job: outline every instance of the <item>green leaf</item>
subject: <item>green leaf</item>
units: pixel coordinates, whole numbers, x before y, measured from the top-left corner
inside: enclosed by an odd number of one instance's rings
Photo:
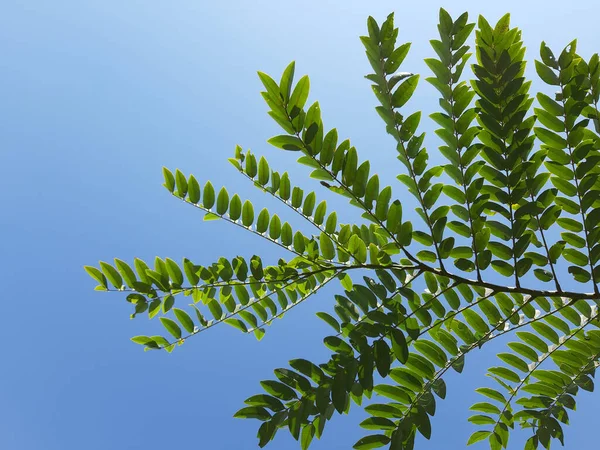
[[[537,117],[539,122],[547,128],[555,132],[565,132],[565,125],[563,121],[559,118],[544,109],[534,108],[534,111]]]
[[[468,309],[463,312],[465,319],[470,326],[476,331],[483,334],[488,332],[489,328],[486,323],[481,316],[471,309]]]
[[[570,218],[559,218],[556,222],[564,229],[574,232],[580,232],[583,230],[583,226],[580,222]]]
[[[386,436],[381,434],[373,435],[367,436],[362,438],[354,444],[353,448],[356,450],[367,450],[382,447],[390,442],[390,438]]]
[[[267,142],[277,148],[293,151],[298,151],[305,147],[303,143],[297,136],[284,135],[280,135],[270,138]]]
[[[178,168],[176,171],[175,177],[177,189],[177,195],[182,198],[186,196],[188,188],[187,181],[185,176]]]
[[[135,336],[130,339],[133,342],[141,345],[145,345],[153,343],[155,344],[153,339],[147,336]]]
[[[101,271],[94,267],[90,266],[84,266],[84,268],[89,275],[98,282],[101,287],[107,288],[107,279],[106,277]]]
[[[326,347],[335,352],[340,353],[352,354],[354,353],[351,346],[344,341],[340,338],[336,336],[328,336],[323,340]]]
[[[562,116],[564,113],[564,107],[546,95],[542,93],[538,93],[537,98],[540,104],[544,109],[546,111],[555,116]]]
[[[494,405],[490,403],[484,402],[474,403],[470,408],[470,410],[481,412],[498,415],[500,414],[500,411],[497,406]]]
[[[587,265],[589,261],[587,256],[581,252],[577,250],[570,248],[565,248],[562,253],[563,257],[568,261],[579,266],[583,266]]]
[[[163,185],[169,190],[169,192],[173,193],[175,188],[175,178],[170,170],[165,167],[162,168],[163,174],[163,176],[165,181]]]
[[[168,275],[174,285],[181,286],[184,281],[182,272],[177,263],[169,258],[165,258],[165,263]]]
[[[539,127],[535,127],[534,131],[537,137],[545,144],[557,150],[561,150],[567,147],[567,143],[565,139],[553,132],[544,128]]]
[[[203,191],[203,207],[207,209],[211,209],[214,204],[215,200],[215,193],[214,188],[209,180],[205,185]]]
[[[193,333],[195,328],[194,323],[190,316],[183,310],[177,308],[173,308],[173,311],[177,319],[188,333]]]
[[[416,255],[417,258],[423,261],[430,262],[436,262],[437,260],[436,254],[432,252],[427,250],[420,250]]]
[[[542,353],[548,352],[548,345],[540,338],[536,335],[532,333],[528,332],[516,332],[517,336],[524,342],[529,345],[530,345]]]
[[[396,426],[394,422],[386,418],[380,417],[370,417],[361,422],[360,427],[370,430],[392,430],[396,428]]]
[[[540,55],[544,64],[555,69],[559,69],[559,66],[552,51],[546,44],[543,40],[540,46]]]
[[[406,104],[413,94],[418,84],[419,78],[418,74],[409,77],[400,84],[392,96],[392,107],[399,108]]]
[[[493,367],[489,369],[488,368],[488,372],[501,378],[515,383],[520,383],[521,379],[518,374],[513,371],[503,367]],[[474,409],[474,407],[470,408],[478,411],[491,413],[495,414],[499,414],[499,410],[495,410],[489,411],[491,410]]]
[[[340,329],[340,325],[338,322],[334,317],[327,313],[323,312],[317,312],[316,315],[322,320],[332,327],[335,331],[339,333],[341,328]]]
[[[314,213],[313,220],[317,225],[321,225],[323,223],[326,213],[326,201],[321,201],[323,202],[320,202],[316,209]]]
[[[414,348],[427,358],[431,362],[435,364],[440,367],[444,367],[447,363],[448,359],[444,351],[440,348],[434,343],[430,341],[424,340],[419,340],[414,342]]]
[[[404,335],[401,330],[394,328],[391,330],[392,348],[395,356],[397,360],[403,364],[407,362],[409,352],[405,336]]]
[[[343,371],[339,370],[336,374],[333,381],[332,392],[332,401],[336,410],[341,414],[346,408],[347,394],[345,386],[345,375]]]
[[[294,250],[298,253],[303,254],[305,250],[305,241],[304,237],[300,232],[296,232],[294,235],[293,240],[293,244]]]
[[[297,398],[295,391],[281,382],[272,380],[265,381],[261,381],[260,383],[264,390],[269,394],[277,398],[282,400],[287,401]]]
[[[544,337],[557,346],[559,343],[559,337],[557,333],[549,326],[544,323],[538,321],[531,324],[532,328],[540,335]]]
[[[207,304],[208,307],[215,320],[218,320],[222,319],[223,315],[223,311],[218,301],[214,299],[211,299]]]
[[[544,269],[539,268],[535,268],[537,269],[534,269],[534,275],[540,280],[544,282],[552,281],[553,277],[552,273]]]
[[[252,178],[252,179],[256,176],[257,172],[257,168],[256,159],[254,155],[248,152],[246,156],[245,162],[245,166],[244,170],[248,177]]]
[[[408,389],[397,386],[385,385],[381,384],[374,387],[374,390],[377,394],[401,403],[408,404],[412,402],[411,396],[407,393]]]
[[[471,445],[481,441],[488,438],[492,433],[491,431],[475,431],[470,437],[467,443],[467,445]]]
[[[163,325],[168,332],[176,339],[181,339],[182,334],[181,329],[177,323],[169,318],[161,317],[160,320]]]
[[[272,396],[263,394],[258,394],[260,395],[255,395],[245,400],[244,403],[251,406],[261,406],[270,409],[274,411],[280,411],[284,409],[283,403],[278,399]]]
[[[411,45],[410,43],[406,43],[401,45],[393,51],[389,58],[385,61],[384,70],[386,74],[391,74],[397,71],[400,66],[406,57],[410,49]]]
[[[506,398],[499,392],[493,389],[487,388],[476,388],[475,391],[491,399],[502,403],[506,403]]]
[[[291,95],[289,102],[288,108],[288,112],[292,112],[295,107],[299,110],[302,110],[307,100],[309,94],[310,86],[309,78],[305,75],[299,80],[294,89]]]
[[[315,426],[312,424],[308,424],[306,425],[305,425],[302,431],[301,438],[301,449],[304,450],[308,449],[313,438],[315,434]]]
[[[265,232],[268,228],[269,224],[269,219],[270,219],[268,210],[264,207],[260,212],[257,219],[256,224],[256,231],[261,234]]]
[[[333,260],[335,256],[335,248],[332,240],[325,233],[321,233],[319,239],[321,253],[324,259],[329,260]]]
[[[559,79],[555,72],[550,68],[545,65],[541,62],[536,60],[535,65],[536,71],[539,77],[547,84],[556,86],[560,85]]]
[[[250,418],[257,419],[263,421],[267,420],[271,418],[271,414],[264,408],[259,406],[248,406],[250,407],[245,407],[236,412],[234,415],[235,418],[243,418],[245,419]]]
[[[268,182],[270,177],[269,165],[265,158],[261,156],[258,166],[258,182],[261,186],[265,186]]]
[[[499,359],[517,369],[524,372],[529,372],[528,365],[524,361],[515,355],[508,353],[500,353],[497,355]]]
[[[278,216],[277,215],[273,215],[269,224],[269,237],[274,240],[276,240],[280,237],[281,233],[281,222]]]
[[[299,372],[307,376],[320,385],[324,380],[325,376],[322,370],[317,366],[311,362],[307,360],[301,359],[295,359],[289,361],[290,366]]]
[[[121,276],[115,268],[106,262],[100,261],[99,264],[102,270],[102,272],[105,276],[111,283],[116,289],[121,289],[123,286],[123,280]]]
[[[437,378],[432,384],[432,389],[441,399],[445,399],[447,390],[445,381],[441,378]]]
[[[404,140],[408,140],[415,133],[418,126],[420,122],[421,115],[421,111],[417,111],[405,119],[402,124],[400,132],[401,138]]]
[[[225,187],[222,187],[217,197],[216,212],[220,215],[224,215],[227,211],[229,207],[229,195]],[[231,211],[230,213],[230,219],[231,217]],[[238,211],[234,211],[234,213],[236,212]],[[239,201],[239,196],[238,199]],[[238,216],[239,218],[239,213]]]
[[[175,299],[173,295],[169,295],[164,298],[164,299],[162,303],[162,310],[165,314],[171,310],[175,302]]]
[[[374,355],[376,366],[378,372],[382,377],[386,377],[390,370],[391,362],[390,348],[384,340],[378,340],[374,342]]]
[[[476,425],[494,425],[496,424],[496,420],[488,416],[482,415],[474,415],[469,418],[468,421]]]
[[[242,211],[242,203],[240,198],[236,193],[232,198],[230,202],[229,209],[229,215],[230,219],[234,221],[238,220],[241,215]]]
[[[295,70],[295,63],[293,60],[286,68],[283,73],[280,82],[280,86],[279,86],[281,94],[286,105],[290,97],[291,89],[293,83],[293,79]]]
[[[586,270],[579,267],[573,266],[572,266],[568,268],[568,272],[573,275],[574,279],[579,282],[584,283],[585,283],[589,282],[591,278],[591,273]]]
[[[224,320],[224,323],[226,323],[236,328],[245,333],[249,332],[248,331],[248,328],[244,322],[242,320],[234,318],[229,318]]]
[[[491,266],[499,273],[507,277],[513,275],[514,271],[514,270],[513,266],[504,261],[496,260],[495,260],[491,262]]]
[[[247,227],[249,227],[253,224],[254,220],[254,212],[253,205],[247,200],[243,203],[242,210],[242,224]]]
[[[305,198],[304,203],[302,209],[302,214],[308,217],[312,216],[316,200],[316,196],[314,192],[310,192]]]
[[[194,176],[190,175],[188,182],[188,200],[192,203],[197,205],[200,200],[200,187],[198,182]]]
[[[279,100],[280,98],[280,92],[279,87],[275,81],[268,75],[260,71],[256,72],[264,86],[267,90],[270,95]]]

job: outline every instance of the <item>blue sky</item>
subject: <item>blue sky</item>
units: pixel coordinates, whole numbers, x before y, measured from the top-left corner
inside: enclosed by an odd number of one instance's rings
[[[210,448],[215,449],[256,449],[256,422],[231,418],[244,399],[260,391],[258,382],[296,356],[320,361],[327,355],[321,341],[328,331],[313,312],[331,307],[333,289],[325,290],[271,327],[261,343],[228,327],[219,327],[194,339],[173,354],[141,351],[128,337],[157,329],[145,317],[129,320],[130,307],[121,295],[96,293],[82,266],[100,260],[166,257],[209,263],[221,256],[254,253],[276,258],[277,252],[254,237],[219,222],[203,222],[199,213],[170,197],[162,187],[161,166],[177,168],[246,195],[260,205],[276,206],[246,183],[227,162],[236,143],[268,157],[270,164],[315,187],[290,154],[270,148],[265,140],[279,131],[266,114],[256,70],[278,75],[291,59],[297,60],[297,72],[311,75],[312,99],[320,101],[326,127],[337,127],[341,136],[351,137],[362,157],[368,157],[383,179],[392,183],[397,172],[393,146],[374,110],[375,100],[363,75],[370,70],[358,37],[365,32],[367,15],[381,19],[394,10],[402,41],[414,42],[405,70],[426,73],[422,58],[434,55],[427,40],[436,37],[437,9],[444,5],[454,17],[466,10],[494,21],[507,11],[513,13],[513,23],[523,28],[530,60],[544,39],[556,50],[577,36],[581,53],[588,56],[597,49],[600,3],[589,0],[566,4],[544,1],[440,2],[280,1],[79,1],[28,2],[5,0],[0,17],[0,159],[1,163],[0,276],[3,287],[3,321],[0,332],[4,345],[0,389],[0,449],[25,450]],[[473,388],[485,384],[484,371],[494,360],[493,347],[472,357],[463,376],[449,376],[449,399],[439,403],[431,442],[421,442],[420,449],[463,448],[470,431],[468,407],[474,400]],[[600,412],[597,396],[582,394],[567,435],[567,448],[593,449],[589,432]],[[348,449],[361,435],[359,413],[334,419],[314,449]],[[410,107],[433,112],[438,98],[435,90],[423,83]],[[284,431],[269,448],[292,449],[300,447]],[[334,197],[330,202],[346,220],[354,212]]]

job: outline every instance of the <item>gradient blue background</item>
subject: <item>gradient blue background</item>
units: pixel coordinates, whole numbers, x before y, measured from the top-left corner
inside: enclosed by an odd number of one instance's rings
[[[82,266],[117,257],[130,261],[135,256],[150,260],[157,255],[209,263],[222,255],[253,254],[277,257],[277,253],[259,239],[220,222],[203,223],[201,214],[170,197],[162,187],[161,166],[177,168],[244,194],[259,205],[274,206],[273,202],[255,190],[226,162],[236,143],[267,156],[274,168],[291,171],[292,179],[314,186],[290,154],[266,146],[266,139],[279,131],[266,114],[256,70],[278,75],[290,60],[297,60],[297,74],[310,73],[313,99],[319,99],[326,127],[337,127],[341,136],[348,136],[386,182],[392,182],[400,166],[394,161],[394,148],[374,110],[375,100],[363,75],[370,70],[359,41],[369,14],[381,20],[394,9],[402,40],[414,42],[405,70],[427,73],[421,58],[434,55],[427,41],[435,37],[438,7],[445,6],[454,17],[466,10],[496,20],[505,12],[513,12],[513,23],[523,28],[531,60],[543,38],[556,50],[578,36],[580,52],[587,56],[598,49],[599,2],[516,1],[390,2],[313,0],[302,2],[256,1],[3,1],[0,16],[0,277],[2,288],[0,399],[0,448],[9,450],[142,449],[256,449],[256,422],[231,418],[246,397],[259,392],[258,383],[295,356],[321,360],[327,355],[320,339],[329,331],[313,314],[332,305],[330,288],[270,327],[261,343],[228,327],[217,327],[169,355],[159,352],[146,353],[127,339],[158,329],[144,317],[130,321],[131,308],[120,295],[96,293]],[[494,361],[493,346],[470,357],[464,376],[449,375],[449,399],[439,403],[431,442],[420,441],[419,449],[462,448],[473,428],[466,422],[475,387],[485,384],[484,369]],[[582,394],[567,437],[567,449],[593,449],[600,406],[597,395]],[[354,412],[348,417],[335,417],[314,449],[348,449],[363,433],[357,426],[363,416]],[[409,107],[433,112],[438,98],[435,90],[424,83]],[[283,431],[270,448],[295,449],[300,447]],[[331,200],[345,219],[355,212],[338,199]],[[509,448],[520,448],[517,436]]]

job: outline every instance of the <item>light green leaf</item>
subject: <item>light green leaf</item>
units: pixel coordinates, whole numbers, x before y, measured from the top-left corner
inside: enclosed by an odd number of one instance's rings
[[[217,199],[216,211],[219,215],[223,215],[226,213],[229,206],[229,196],[227,191],[224,186],[219,192]],[[231,217],[231,211],[230,213],[230,219]],[[238,199],[239,201],[239,196]]]
[[[94,267],[90,266],[84,266],[84,268],[89,275],[99,283],[99,285],[104,286],[102,287],[107,288],[107,279],[106,277],[101,271]]]
[[[289,100],[294,77],[295,67],[295,63],[293,60],[286,68],[283,73],[280,82],[279,88],[284,101],[286,105]]]
[[[471,445],[481,441],[488,438],[492,433],[491,431],[475,431],[470,437],[467,443],[467,445]]]
[[[223,316],[223,311],[218,301],[214,299],[210,299],[207,305],[211,313],[215,319],[216,320],[220,320]]]
[[[177,195],[182,198],[186,197],[188,187],[186,178],[184,174],[178,169],[176,171],[175,177],[177,189]]]
[[[254,212],[253,205],[247,200],[243,203],[242,210],[242,222],[244,226],[249,227],[253,224],[254,220]]]
[[[268,143],[276,147],[281,149],[293,151],[298,151],[305,147],[304,146],[303,142],[295,136],[285,135],[280,135],[272,137],[268,141]]]
[[[192,333],[194,330],[194,323],[190,316],[183,310],[177,308],[173,308],[173,311],[177,319],[188,333]]]
[[[115,288],[120,289],[123,287],[123,280],[121,276],[115,268],[106,262],[100,261],[99,264],[102,270],[102,272]]]
[[[207,209],[211,209],[214,204],[215,200],[215,193],[214,188],[209,180],[205,185],[203,191],[203,207]]]
[[[169,192],[173,193],[175,188],[175,178],[171,171],[165,167],[162,168],[163,174],[163,176],[165,181],[163,185],[169,190]]]
[[[310,82],[308,76],[305,75],[299,80],[294,89],[291,95],[289,102],[288,108],[288,112],[292,112],[294,108],[302,110],[307,100],[309,94],[310,86]]]
[[[321,253],[324,259],[329,260],[333,260],[335,256],[335,248],[332,240],[325,233],[321,233],[319,239]]]
[[[192,203],[197,205],[200,200],[200,187],[198,182],[194,176],[192,175],[191,174],[188,180],[188,200]]]
[[[269,223],[270,218],[268,210],[264,207],[260,212],[257,219],[256,224],[256,231],[259,233],[263,233],[268,229]]]
[[[535,65],[536,71],[540,78],[547,84],[556,86],[560,85],[559,79],[555,72],[550,68],[545,65],[539,61],[535,60]]]
[[[174,321],[168,318],[162,317],[161,316],[160,320],[163,325],[168,332],[176,339],[181,339],[182,333],[180,328],[178,324]]]
[[[400,84],[392,96],[392,104],[395,108],[399,108],[406,104],[413,94],[418,84],[419,78],[418,74],[409,77]]]

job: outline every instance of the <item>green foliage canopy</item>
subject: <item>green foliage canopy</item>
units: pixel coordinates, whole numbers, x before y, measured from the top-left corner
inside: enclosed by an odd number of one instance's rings
[[[274,372],[276,379],[261,381],[262,392],[247,399],[235,417],[259,419],[258,444],[265,447],[280,429],[287,429],[304,450],[324,432],[327,420],[376,395],[363,409],[371,416],[361,423],[367,434],[353,448],[413,449],[417,434],[430,438],[437,399],[446,397],[445,373],[451,369],[462,373],[468,353],[503,335],[511,336],[506,351],[497,355],[499,364],[487,370],[493,386],[476,389],[482,400],[472,406],[469,421],[481,428],[469,438],[469,444],[488,439],[491,450],[505,448],[515,423],[531,431],[525,449],[548,448],[553,440],[564,441],[563,429],[580,390],[593,391],[593,378],[600,359],[598,305],[600,301],[600,112],[600,61],[597,53],[587,60],[577,54],[575,40],[556,56],[543,42],[535,66],[538,77],[555,92],[530,94],[531,82],[525,78],[525,52],[519,28],[511,28],[509,14],[492,27],[483,17],[471,24],[466,13],[454,20],[442,8],[439,19],[439,38],[430,42],[437,57],[424,60],[433,75],[425,79],[439,91],[441,110],[430,115],[439,128],[434,131],[443,144],[437,149],[447,162],[432,166],[420,131],[421,111],[411,112],[406,106],[418,86],[420,75],[399,71],[411,45],[398,43],[393,13],[380,25],[369,17],[367,36],[360,37],[373,70],[367,77],[379,102],[377,109],[395,143],[401,172],[396,178],[416,200],[418,220],[403,214],[403,205],[379,179],[352,144],[324,126],[318,101],[307,107],[310,85],[307,75],[294,82],[295,64],[287,66],[279,82],[259,71],[270,115],[285,132],[268,140],[274,147],[294,153],[325,189],[347,198],[361,215],[357,223],[342,224],[315,192],[306,192],[264,159],[238,146],[230,163],[252,184],[298,214],[314,230],[312,234],[296,229],[266,208],[259,210],[249,201],[178,171],[163,169],[164,186],[173,196],[205,212],[205,220],[220,219],[246,230],[285,250],[290,256],[268,265],[260,256],[223,258],[209,265],[156,258],[152,266],[137,258],[132,266],[121,260],[85,268],[101,290],[126,292],[137,313],[159,318],[168,336],[135,336],[132,340],[148,349],[171,350],[220,322],[262,338],[265,327],[336,279],[344,291],[335,297],[334,314],[317,313],[334,331],[323,340],[332,355],[321,364],[298,358]],[[475,29],[475,49],[471,80],[463,80],[463,72],[472,56],[466,43]],[[568,276],[575,280],[578,290],[564,290],[559,282]],[[370,273],[357,282],[357,270]]]

